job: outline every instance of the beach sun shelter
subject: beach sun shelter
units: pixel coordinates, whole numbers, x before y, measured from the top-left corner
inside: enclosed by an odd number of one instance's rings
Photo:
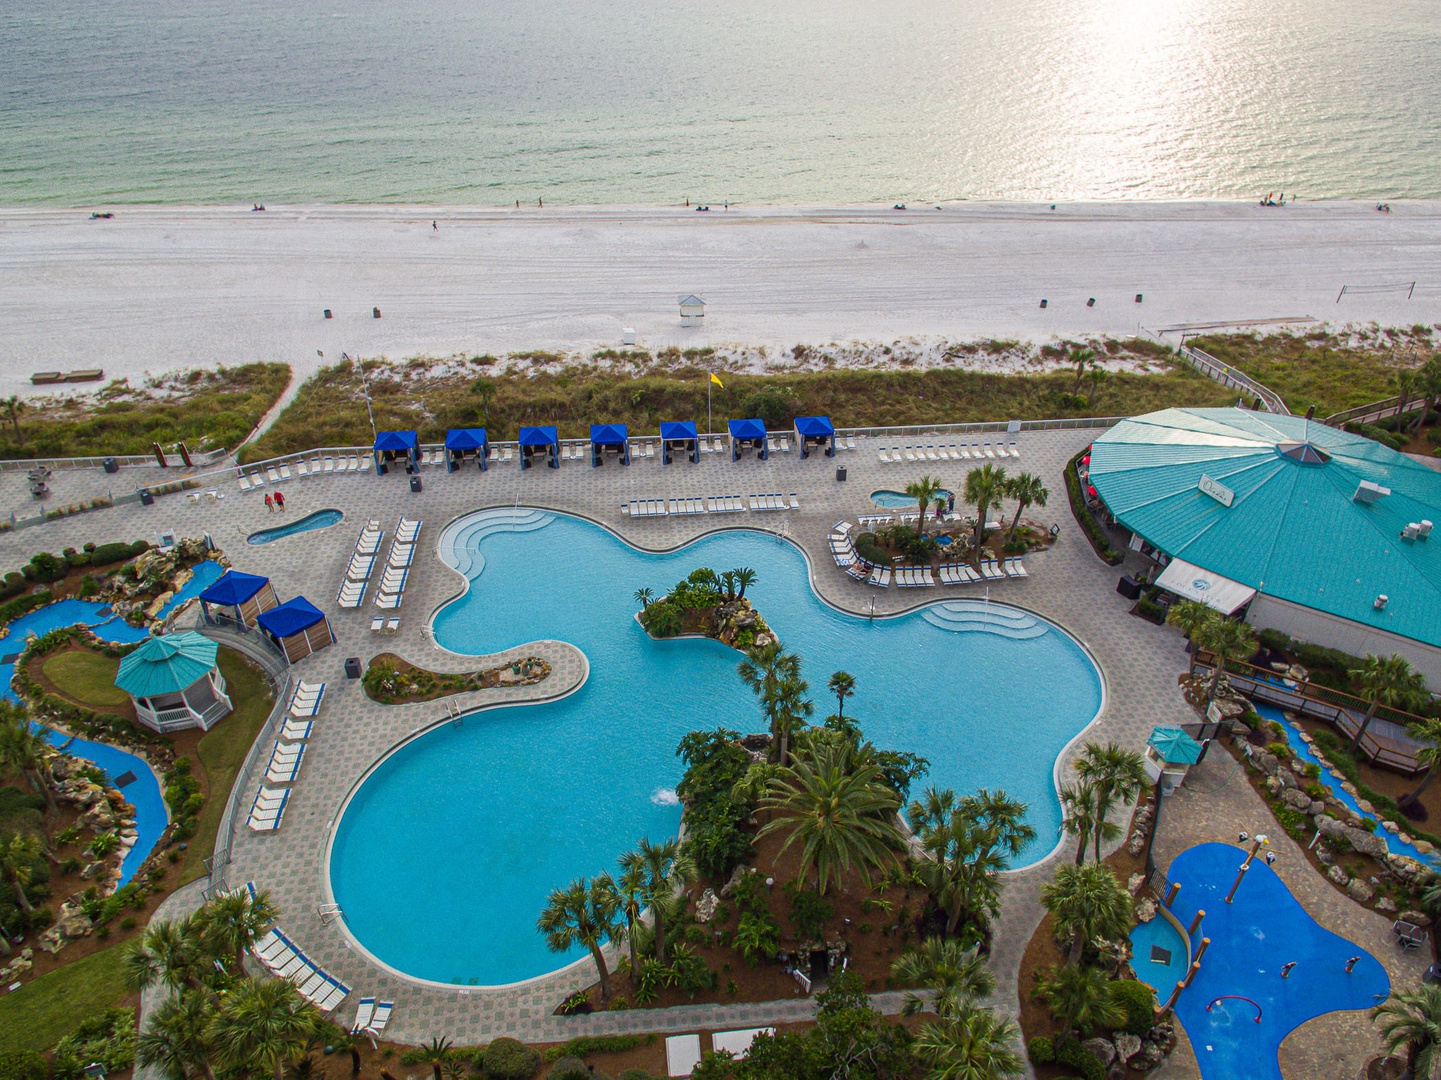
[[[818,449],[823,448],[826,456],[831,457],[835,456],[834,435],[834,428],[829,417],[819,416],[797,417],[795,421],[795,429],[802,459],[808,456],[808,445]]]
[[[1162,795],[1170,795],[1185,778],[1190,767],[1198,762],[1202,753],[1202,746],[1178,725],[1161,725],[1154,728],[1148,740],[1144,757],[1144,767],[1153,784],[1159,781]]]
[[[700,326],[704,317],[705,300],[693,294],[686,294],[678,297],[678,303],[683,326]]]
[[[764,420],[757,418],[728,421],[732,461],[738,460],[744,450],[754,448],[760,460],[768,460],[767,434]]]
[[[530,468],[532,456],[544,455],[547,466],[559,469],[560,447],[556,426],[529,426],[519,428],[520,463],[523,469]]]
[[[217,644],[196,631],[183,631],[149,639],[121,660],[114,684],[130,696],[139,722],[160,733],[198,727],[207,730],[233,709],[224,678],[217,666]]]
[[[373,452],[377,473],[384,473],[388,462],[397,462],[404,458],[410,471],[419,467],[419,446],[417,433],[413,431],[386,431],[376,434]]]
[[[323,613],[303,597],[296,597],[270,611],[261,614],[257,620],[258,626],[281,651],[289,663],[293,663],[333,643],[335,638]]]
[[[448,429],[445,440],[446,464],[448,472],[456,471],[469,454],[475,456],[481,471],[487,471],[488,439],[486,429],[482,428]]]
[[[199,597],[205,617],[210,621],[229,621],[245,626],[255,626],[258,615],[279,605],[278,597],[269,579],[265,577],[229,570],[201,593]]]
[[[697,428],[695,422],[685,421],[683,422],[661,422],[660,427],[664,464],[671,464],[671,456],[674,451],[680,451],[694,463],[699,463],[699,448]]]
[[[591,452],[591,465],[596,467],[604,464],[604,455],[608,450],[618,453],[621,464],[628,465],[630,461],[627,425],[622,424],[593,424],[590,428]]]

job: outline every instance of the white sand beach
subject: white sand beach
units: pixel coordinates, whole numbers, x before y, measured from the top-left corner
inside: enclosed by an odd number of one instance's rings
[[[581,351],[620,344],[623,327],[635,327],[641,347],[744,344],[788,351],[795,344],[1018,338],[1041,343],[1054,337],[1167,331],[1174,343],[1181,327],[1304,319],[1403,326],[1441,321],[1441,203],[1396,203],[1387,215],[1370,204],[1331,202],[1264,208],[1249,203],[974,204],[850,209],[628,207],[520,209],[272,206],[263,213],[237,208],[116,207],[110,220],[90,220],[89,209],[0,209],[0,395],[28,391],[31,371],[99,366],[112,378],[191,366],[282,359],[303,374],[342,353],[393,358],[542,349]],[[703,327],[682,328],[675,299],[692,291],[708,301]],[[1414,283],[1409,300],[1406,287],[1336,297],[1343,287]]]

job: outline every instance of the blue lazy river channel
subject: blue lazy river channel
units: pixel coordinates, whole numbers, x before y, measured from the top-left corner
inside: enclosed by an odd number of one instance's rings
[[[170,820],[158,778],[145,760],[109,745],[78,738],[73,739],[61,732],[51,732],[48,741],[79,757],[95,762],[136,809],[137,842],[123,859],[121,885],[129,881],[148,857]],[[40,608],[9,623],[0,639],[0,655],[9,658],[22,652],[29,636],[39,637],[61,627],[84,624],[103,640],[120,643],[140,642],[149,636],[147,630],[134,628],[112,614],[106,605],[69,598]],[[162,610],[162,616],[205,589],[225,571],[219,564],[207,560],[194,567],[194,576]],[[18,700],[10,684],[14,674],[14,659],[0,664],[0,694],[12,701]]]
[[[377,765],[355,790],[336,828],[328,862],[331,889],[357,942],[383,963],[417,979],[456,984],[503,986],[552,971],[582,956],[551,954],[534,926],[550,890],[615,867],[616,858],[645,835],[656,840],[676,834],[682,812],[673,790],[684,770],[675,745],[694,729],[763,730],[758,705],[735,671],[741,654],[703,638],[652,642],[634,620],[634,590],[648,586],[659,595],[696,568],[752,567],[759,577],[746,595],[803,663],[819,718],[830,712],[824,683],[839,668],[857,677],[856,696],[846,704],[877,746],[917,752],[931,760],[931,773],[915,787],[1000,788],[1028,803],[1038,838],[1019,862],[1038,860],[1056,844],[1060,817],[1052,766],[1064,746],[1094,718],[1103,702],[1100,674],[1081,646],[1062,630],[1019,609],[970,601],[948,601],[905,616],[873,621],[835,611],[814,596],[803,554],[775,537],[748,530],[724,531],[667,554],[642,553],[593,523],[536,510],[482,511],[454,522],[440,538],[440,555],[467,577],[468,590],[433,617],[436,641],[459,654],[487,654],[545,638],[579,646],[590,662],[588,682],[559,702],[483,711],[415,737]]]

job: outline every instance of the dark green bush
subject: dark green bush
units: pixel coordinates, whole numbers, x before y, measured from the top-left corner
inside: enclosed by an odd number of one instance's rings
[[[44,1057],[38,1052],[27,1050],[11,1050],[0,1052],[0,1080],[47,1080],[49,1073],[49,1067]]]
[[[26,591],[29,585],[23,574],[19,572],[13,571],[4,576],[3,584],[0,584],[0,600],[7,600]]]
[[[547,1080],[591,1080],[589,1071],[583,1061],[574,1057],[564,1057],[557,1061],[547,1073]]]
[[[650,604],[639,616],[639,620],[648,633],[657,638],[673,637],[681,632],[683,625],[682,612],[671,602],[663,600]]]
[[[0,605],[0,624],[7,623],[29,612],[50,602],[54,595],[47,589],[43,589],[35,593],[19,596]]]
[[[493,1080],[527,1080],[535,1074],[542,1064],[542,1055],[539,1051],[510,1037],[501,1037],[490,1043],[486,1048],[483,1055],[485,1075]]]
[[[565,1057],[574,1057],[581,1058],[592,1053],[623,1052],[645,1045],[652,1045],[657,1037],[653,1034],[637,1035],[616,1035],[582,1036],[572,1039],[561,1045],[548,1048],[545,1052],[545,1060],[553,1062]]]
[[[1084,1080],[1106,1080],[1106,1070],[1100,1060],[1085,1050],[1080,1041],[1072,1037],[1057,1041],[1054,1047],[1055,1063],[1065,1067],[1075,1069]]]
[[[47,552],[38,552],[21,571],[27,579],[44,584],[55,582],[63,578],[68,571],[69,567],[65,560]]]
[[[113,1008],[81,1023],[75,1031],[60,1040],[54,1054],[54,1073],[56,1080],[81,1080],[87,1065],[100,1062],[111,1073],[132,1067],[135,1056],[135,1018],[131,1009]]]
[[[617,1080],[656,1080],[651,1075],[644,1070],[637,1068],[631,1068],[625,1070],[618,1075]]]
[[[744,418],[759,418],[765,421],[767,428],[772,431],[789,426],[800,412],[800,402],[794,390],[787,386],[767,386],[750,393],[740,401],[739,415]]]
[[[863,559],[873,564],[887,567],[891,565],[891,557],[877,546],[875,534],[868,532],[860,532],[854,537],[853,542],[857,554]]]
[[[1111,999],[1125,1010],[1126,1018],[1123,1025],[1125,1031],[1144,1038],[1154,1024],[1154,1008],[1157,1004],[1154,992],[1149,986],[1138,980],[1116,980],[1110,984]]]
[[[134,558],[149,548],[148,542],[142,540],[131,543],[109,543],[97,546],[91,554],[90,561],[92,566],[103,566]]]
[[[1166,614],[1166,609],[1156,602],[1152,600],[1147,596],[1143,596],[1137,600],[1137,611],[1143,616],[1157,623],[1164,621]]]
[[[1087,536],[1098,556],[1111,565],[1117,565],[1124,561],[1124,555],[1111,547],[1109,539],[1086,506],[1084,493],[1075,468],[1087,451],[1083,450],[1068,462],[1064,474],[1070,505],[1076,520]]]
[[[1051,1038],[1043,1036],[1037,1036],[1029,1039],[1026,1045],[1028,1058],[1035,1065],[1048,1065],[1055,1062],[1055,1054]]]

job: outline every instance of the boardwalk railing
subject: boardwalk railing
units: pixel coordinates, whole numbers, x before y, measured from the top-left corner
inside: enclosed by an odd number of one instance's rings
[[[102,468],[107,460],[114,460],[118,468],[161,468],[155,453],[139,455],[101,455],[84,457],[0,459],[0,472],[15,471],[27,471],[38,468],[59,469]],[[192,468],[207,468],[230,456],[230,450],[221,449],[191,454]],[[178,453],[166,453],[166,468],[187,469]]]
[[[1402,398],[1398,395],[1330,415],[1323,420],[1324,425],[1339,427],[1349,423],[1373,424],[1379,420],[1417,411],[1426,406],[1426,398],[1413,395],[1406,399],[1404,408],[1402,408]]]
[[[1182,344],[1177,354],[1194,369],[1221,384],[1250,394],[1256,398],[1265,410],[1277,415],[1292,415],[1279,395],[1233,367],[1195,347]]]

